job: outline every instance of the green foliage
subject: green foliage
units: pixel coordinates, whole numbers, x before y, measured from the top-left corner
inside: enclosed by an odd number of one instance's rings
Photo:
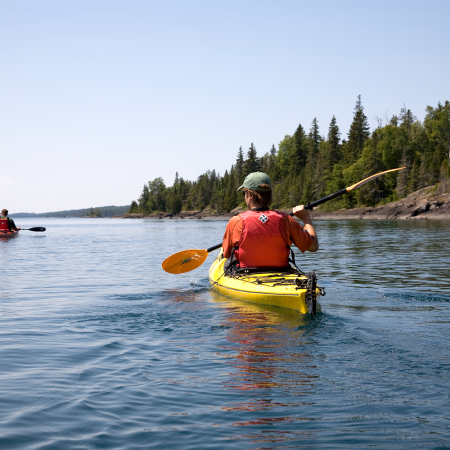
[[[361,101],[361,96],[359,95],[355,108],[354,117],[348,135],[348,140],[344,157],[344,163],[351,164],[357,160],[362,152],[366,139],[368,139],[370,135],[367,119],[363,111],[363,107]]]
[[[337,125],[336,119],[334,115],[333,116],[329,126],[328,135],[328,151],[325,157],[328,159],[327,164],[332,167],[341,160],[341,155],[340,138],[341,134]]]
[[[308,155],[308,151],[305,132],[301,124],[300,123],[293,136],[292,148],[290,152],[291,158],[292,171],[293,175],[298,175],[303,167],[305,167]]]
[[[100,212],[98,208],[95,209],[91,207],[89,211],[86,215],[86,217],[97,218],[102,217]]]
[[[244,179],[244,157],[242,149],[242,145],[239,149],[238,154],[236,160],[234,175],[235,175],[235,183],[236,189],[241,186]]]
[[[281,180],[285,179],[291,170],[291,165],[294,166],[293,172],[300,172],[300,168],[297,157],[296,152],[297,150],[295,137],[286,135],[284,139],[279,143],[279,148],[276,159],[277,176],[276,180]]]
[[[322,210],[333,210],[358,206],[377,205],[403,197],[420,188],[440,182],[441,189],[450,189],[450,103],[440,104],[435,108],[429,107],[423,124],[416,120],[412,112],[404,106],[385,126],[380,126],[371,134],[360,96],[358,96],[347,140],[341,140],[341,134],[335,116],[331,119],[326,138],[320,135],[317,119],[313,120],[308,135],[300,124],[292,135],[287,135],[279,142],[278,149],[274,146],[259,159],[252,142],[245,158],[240,146],[234,165],[221,176],[213,170],[200,175],[195,182],[186,181],[176,173],[173,187],[166,187],[162,178],[157,178],[144,186],[138,202],[133,202],[129,210],[147,214],[160,211],[176,213],[182,210],[200,210],[208,207],[217,212],[227,212],[240,205],[244,205],[242,197],[236,190],[242,183],[246,174],[259,170],[266,172],[273,182],[273,208],[287,208],[297,204],[310,202],[342,189],[375,173],[385,170],[405,166],[406,170],[385,175],[346,195],[322,205]]]
[[[131,203],[130,207],[127,213],[138,213],[139,211],[139,207],[136,201],[133,200]]]
[[[255,148],[253,143],[251,143],[251,145],[247,153],[247,158],[244,163],[243,168],[243,176],[244,178],[249,174],[260,170],[260,164],[259,160],[257,156],[256,148]]]

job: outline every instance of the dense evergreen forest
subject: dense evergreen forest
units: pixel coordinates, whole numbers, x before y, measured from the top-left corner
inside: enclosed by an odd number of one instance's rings
[[[183,210],[201,210],[208,206],[216,212],[228,212],[244,202],[242,196],[236,190],[250,172],[261,170],[271,177],[273,188],[273,208],[282,208],[307,203],[339,190],[380,171],[406,166],[405,170],[386,175],[340,198],[320,206],[327,211],[360,206],[374,206],[399,199],[420,188],[440,183],[442,189],[450,189],[450,103],[438,104],[436,108],[428,106],[423,124],[405,107],[396,115],[385,121],[378,119],[378,127],[371,133],[360,96],[358,96],[353,116],[353,121],[345,139],[341,139],[342,134],[333,115],[325,136],[321,134],[317,120],[313,119],[309,132],[299,125],[292,135],[286,135],[276,149],[273,144],[270,151],[259,157],[252,142],[245,156],[242,147],[238,150],[236,161],[222,176],[214,170],[205,172],[195,181],[185,180],[176,173],[173,186],[167,187],[161,177],[145,184],[139,200],[132,202],[129,212],[147,214],[158,212],[170,212],[175,214]]]
[[[130,206],[126,205],[127,206],[108,206],[75,210],[67,210],[54,212],[40,213],[39,214],[33,213],[13,213],[9,216],[13,218],[42,217],[111,217],[125,214],[129,210]]]

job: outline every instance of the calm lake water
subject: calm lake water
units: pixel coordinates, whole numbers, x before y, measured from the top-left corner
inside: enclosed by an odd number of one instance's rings
[[[314,319],[292,311],[227,299],[210,290],[207,275],[213,256],[197,270],[183,275],[170,275],[161,270],[162,259],[177,251],[190,248],[206,248],[220,242],[227,222],[198,220],[16,219],[21,227],[46,226],[46,233],[22,232],[16,239],[0,240],[0,449],[217,449],[378,448],[383,449],[450,448],[450,223],[426,221],[316,221],[321,251],[296,257],[303,271],[315,270],[328,295],[319,299],[323,311]]]

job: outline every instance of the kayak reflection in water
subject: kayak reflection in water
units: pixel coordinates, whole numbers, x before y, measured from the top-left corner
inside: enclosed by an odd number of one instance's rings
[[[310,215],[303,205],[293,207],[293,214],[303,222],[303,227],[287,213],[271,210],[272,195],[271,182],[269,176],[262,172],[254,172],[248,175],[238,190],[242,189],[248,210],[230,219],[227,225],[223,241],[223,256],[228,259],[226,267],[234,266],[238,268],[255,268],[284,267],[289,266],[290,247],[293,242],[302,252],[307,251],[314,252],[318,250],[319,246],[317,235],[314,229]]]
[[[20,230],[20,227],[17,227],[12,219],[8,217],[8,210],[4,208],[1,212],[0,221],[0,231],[16,231]]]

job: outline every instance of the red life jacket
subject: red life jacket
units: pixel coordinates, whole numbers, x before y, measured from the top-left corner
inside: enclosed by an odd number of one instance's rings
[[[0,230],[9,230],[8,221],[8,219],[0,219]]]
[[[277,211],[268,210],[266,211],[247,211],[239,215],[243,221],[243,230],[239,245],[234,254],[239,262],[239,267],[284,267],[288,265],[290,249],[283,238],[282,230],[284,227],[284,214]]]

